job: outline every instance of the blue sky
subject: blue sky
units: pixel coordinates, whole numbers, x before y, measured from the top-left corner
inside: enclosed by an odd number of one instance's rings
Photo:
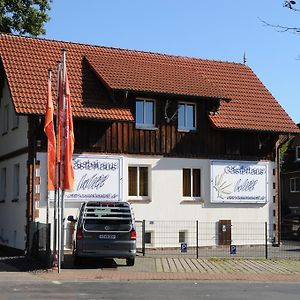
[[[283,7],[283,0],[205,0],[90,0],[86,1],[78,0],[53,0],[52,7],[50,14],[51,20],[46,25],[46,38],[90,44],[155,52],[225,61],[242,62],[245,51],[248,58],[248,64],[295,122],[300,124],[300,35],[278,32],[272,28],[264,25],[259,19],[277,25],[300,26],[300,12],[296,13]]]

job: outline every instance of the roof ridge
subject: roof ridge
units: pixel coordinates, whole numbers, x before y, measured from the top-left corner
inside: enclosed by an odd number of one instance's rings
[[[92,44],[86,44],[88,43],[60,40],[52,39],[48,38],[31,36],[19,35],[8,33],[4,33],[0,32],[0,36],[12,36],[10,37],[29,39],[36,40],[52,42],[57,43],[61,43],[75,45],[90,47],[107,49],[114,50],[125,51],[135,53],[154,55],[171,58],[174,59],[203,61],[227,64],[239,65],[247,67],[251,69],[249,66],[239,62],[221,60],[217,60],[205,58],[189,56],[185,55],[181,55],[162,53],[153,51],[141,50],[125,48],[108,46]]]

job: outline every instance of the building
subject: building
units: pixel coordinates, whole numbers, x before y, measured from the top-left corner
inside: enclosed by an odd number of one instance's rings
[[[56,98],[56,68],[62,49],[67,49],[67,64],[71,93],[75,135],[75,152],[74,159],[76,187],[74,193],[66,193],[65,215],[76,214],[82,201],[93,199],[129,201],[133,204],[136,219],[153,221],[170,220],[180,221],[195,220],[222,224],[221,228],[236,222],[256,222],[273,224],[275,239],[278,226],[278,202],[276,163],[277,143],[280,134],[298,134],[299,129],[249,67],[243,64],[167,55],[145,52],[1,34],[0,39],[1,75],[0,87],[1,95],[0,177],[1,183],[0,212],[0,245],[21,250],[29,249],[30,223],[51,223],[53,219],[53,195],[47,191],[46,140],[43,128],[47,94],[47,74],[50,67],[53,71],[53,98]],[[154,229],[147,233],[153,245],[158,234]],[[178,236],[189,235],[188,230],[181,228]],[[211,243],[219,243],[217,236]]]
[[[282,191],[281,189],[282,197],[282,213],[283,217],[286,215],[300,215],[300,135],[296,135],[290,139],[286,150],[283,157],[281,177],[281,183]],[[297,125],[300,127],[300,124]]]

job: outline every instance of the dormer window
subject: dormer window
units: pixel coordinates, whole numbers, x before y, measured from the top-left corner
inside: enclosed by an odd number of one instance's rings
[[[154,100],[144,99],[136,99],[136,127],[139,128],[154,128],[155,126],[155,102]]]
[[[300,161],[300,146],[297,146],[296,149],[296,160],[299,161]]]
[[[196,105],[192,103],[179,103],[178,106],[178,130],[181,131],[195,131],[196,129]]]

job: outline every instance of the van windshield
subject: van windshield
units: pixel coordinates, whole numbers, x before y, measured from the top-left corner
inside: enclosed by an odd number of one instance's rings
[[[122,220],[94,219],[85,219],[84,222],[83,226],[86,231],[129,231],[132,229],[132,225],[130,221],[131,220]]]

